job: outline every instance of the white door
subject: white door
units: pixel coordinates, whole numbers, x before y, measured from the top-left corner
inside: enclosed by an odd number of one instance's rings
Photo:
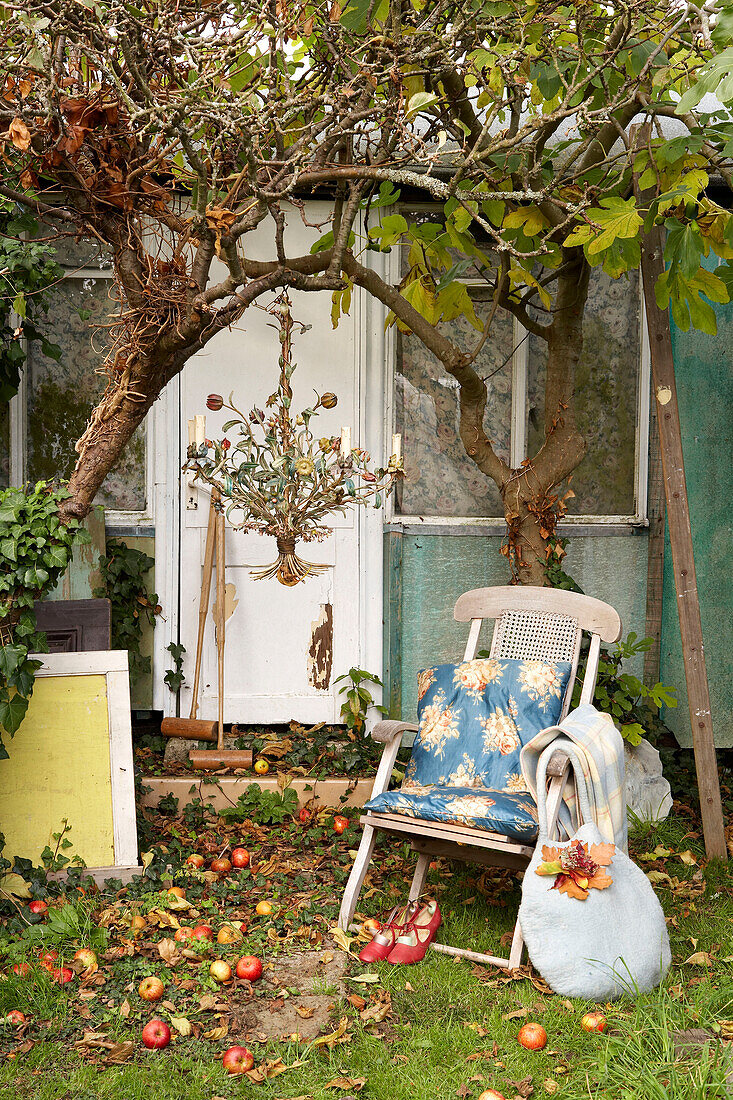
[[[333,534],[321,543],[297,544],[300,557],[328,566],[324,571],[289,589],[274,579],[254,580],[250,570],[272,563],[277,556],[275,539],[226,527],[226,578],[236,607],[226,624],[224,714],[226,722],[285,722],[293,718],[306,723],[337,720],[340,706],[332,681],[352,665],[363,665],[367,655],[381,664],[381,511],[363,517],[354,510],[333,518]],[[311,405],[314,392],[334,391],[339,399],[335,409],[322,411],[312,423],[316,436],[338,434],[343,425],[351,426],[354,445],[382,447],[380,419],[371,433],[359,398],[365,358],[382,318],[375,318],[371,337],[360,329],[361,304],[357,302],[335,332],[330,321],[331,295],[290,291],[293,318],[312,326],[306,334],[294,336],[293,410]],[[207,393],[233,394],[236,406],[246,411],[256,403],[260,408],[277,387],[279,343],[269,314],[250,306],[237,328],[220,334],[187,364],[181,380],[181,454],[186,454],[188,418],[206,413],[206,436],[221,438],[228,411],[212,412],[206,409]],[[184,667],[188,679],[181,692],[180,713],[187,716],[190,707],[202,569],[209,505],[208,493],[181,480],[180,521],[180,638],[187,650]],[[199,717],[217,717],[217,665],[214,630],[209,616],[204,644]],[[306,253],[318,232],[305,226],[297,212],[290,216],[285,244],[290,255]],[[324,203],[308,204],[308,221],[316,222],[328,212]],[[269,260],[272,232],[262,232],[260,258]],[[254,254],[248,237],[248,255]]]

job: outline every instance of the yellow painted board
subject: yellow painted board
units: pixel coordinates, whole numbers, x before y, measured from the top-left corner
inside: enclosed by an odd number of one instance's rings
[[[74,846],[63,853],[69,858],[79,854],[89,867],[114,865],[114,853],[107,680],[101,675],[37,677],[27,715],[14,737],[6,741],[10,759],[0,762],[0,830],[5,836],[5,858],[20,856],[39,864],[42,850],[48,845],[54,848],[52,833],[60,831],[64,817],[72,828],[68,838]]]

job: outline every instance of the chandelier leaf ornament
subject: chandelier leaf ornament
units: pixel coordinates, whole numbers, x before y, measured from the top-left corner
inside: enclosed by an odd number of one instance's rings
[[[293,320],[288,292],[282,292],[267,309],[280,336],[279,381],[276,391],[267,399],[265,411],[255,406],[247,414],[216,393],[208,395],[207,407],[214,412],[225,408],[234,415],[222,426],[226,437],[216,440],[206,436],[204,415],[189,421],[189,444],[184,469],[212,487],[215,500],[235,529],[273,536],[277,544],[278,558],[265,568],[250,570],[255,579],[273,578],[290,587],[328,567],[303,560],[296,552],[297,542],[319,542],[333,533],[327,517],[360,505],[379,508],[403,473],[400,435],[393,435],[393,451],[386,468],[370,468],[371,456],[363,449],[351,446],[351,428],[343,427],[340,436],[315,436],[311,422],[321,409],[333,409],[338,402],[335,393],[316,394],[316,402],[294,416],[291,409],[293,395],[291,381],[295,366],[292,356],[292,331],[306,332],[309,327]]]

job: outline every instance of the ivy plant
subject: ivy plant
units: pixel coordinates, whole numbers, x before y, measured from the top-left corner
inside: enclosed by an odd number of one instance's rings
[[[654,643],[654,638],[648,637],[639,639],[635,632],[630,632],[625,640],[618,642],[611,650],[601,649],[597,680],[593,702],[597,709],[611,715],[625,740],[633,746],[639,745],[646,734],[653,714],[650,707],[677,707],[676,689],[658,682],[652,686],[647,686],[637,677],[621,670],[622,662],[649,650]],[[587,658],[585,654],[580,661],[572,702],[573,707],[579,705]]]
[[[148,588],[146,575],[154,565],[154,559],[142,551],[128,546],[122,540],[110,539],[106,545],[106,555],[100,558],[102,585],[94,589],[94,596],[110,599],[111,607],[112,647],[128,651],[131,677],[135,677],[150,671],[150,658],[142,655],[140,649],[144,619],[154,627],[156,616],[162,614],[157,595]]]
[[[34,603],[52,590],[67,567],[75,544],[89,541],[89,535],[75,519],[61,521],[58,505],[69,495],[65,488],[39,482],[29,489],[10,488],[0,491],[0,675],[0,760],[9,757],[1,735],[14,735],[25,716],[32,693],[35,673],[42,662],[29,657],[30,652],[47,652],[46,634],[37,631]]]
[[[339,694],[345,697],[341,704],[340,712],[342,720],[348,729],[357,733],[364,732],[367,713],[371,706],[382,714],[387,714],[387,708],[375,703],[372,693],[365,685],[369,683],[382,687],[382,680],[376,675],[364,670],[352,667],[348,672],[336,678],[334,683],[345,682],[339,690]]]
[[[43,354],[55,360],[61,357],[61,348],[49,340],[42,330],[49,303],[47,291],[63,274],[63,270],[55,261],[55,250],[45,241],[37,238],[38,222],[30,212],[18,211],[11,202],[0,203],[0,404],[8,402],[17,392],[20,381],[20,374],[26,358],[29,342],[37,342]]]

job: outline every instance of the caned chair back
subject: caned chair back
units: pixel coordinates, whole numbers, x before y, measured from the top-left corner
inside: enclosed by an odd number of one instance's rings
[[[571,672],[560,718],[567,716],[574,689],[583,631],[588,631],[591,637],[588,659],[580,702],[591,702],[595,690],[601,641],[614,642],[620,638],[622,627],[619,615],[611,606],[591,597],[562,590],[530,586],[498,586],[470,591],[460,596],[454,608],[454,620],[461,622],[472,622],[463,661],[473,660],[476,655],[483,619],[493,619],[495,623],[490,651],[491,656],[526,660],[571,661]]]

